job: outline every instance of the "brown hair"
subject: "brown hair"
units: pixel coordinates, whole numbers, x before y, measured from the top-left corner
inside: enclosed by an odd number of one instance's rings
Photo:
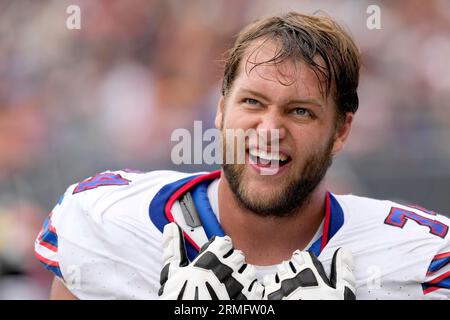
[[[231,49],[225,64],[225,68],[222,89],[223,97],[228,93],[239,71],[239,67],[246,50],[255,40],[260,39],[277,42],[281,47],[273,58],[253,65],[252,69],[259,65],[270,63],[276,65],[288,59],[296,61],[301,58],[315,73],[319,80],[321,92],[328,96],[332,90],[340,118],[348,112],[356,113],[359,102],[357,92],[359,79],[360,59],[359,51],[351,37],[334,21],[330,18],[325,16],[311,16],[289,11],[286,15],[262,18],[250,24],[239,33],[234,45]],[[324,92],[320,79],[322,75],[326,81],[326,87]],[[324,66],[314,60],[318,57],[323,60]]]

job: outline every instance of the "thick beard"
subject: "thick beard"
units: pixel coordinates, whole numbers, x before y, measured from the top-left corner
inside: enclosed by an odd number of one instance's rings
[[[257,197],[256,201],[249,197],[248,192],[242,182],[245,165],[233,164],[224,164],[222,166],[225,176],[238,203],[241,207],[263,217],[276,217],[280,218],[294,216],[297,210],[308,202],[312,193],[323,179],[328,169],[332,163],[332,155],[333,139],[329,139],[326,148],[320,150],[306,159],[305,166],[302,173],[295,177],[295,180],[291,180],[286,187],[278,192],[278,196],[273,200],[269,202],[262,197]]]

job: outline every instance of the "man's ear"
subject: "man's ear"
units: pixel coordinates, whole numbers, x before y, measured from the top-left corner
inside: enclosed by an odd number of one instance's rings
[[[351,130],[352,123],[354,115],[353,113],[347,111],[344,121],[338,125],[335,135],[334,139],[334,143],[332,151],[332,155],[336,155],[338,153],[343,149],[348,137]]]
[[[215,127],[220,130],[222,129],[223,120],[225,107],[225,99],[223,95],[222,95],[219,100],[217,107],[216,117],[215,118]]]

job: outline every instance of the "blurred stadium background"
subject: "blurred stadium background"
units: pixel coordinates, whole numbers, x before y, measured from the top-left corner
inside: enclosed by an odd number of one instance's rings
[[[450,214],[450,1],[392,1],[324,1],[216,0],[212,1],[158,0],[60,0],[48,1],[0,0],[0,299],[47,299],[51,276],[33,257],[33,242],[45,217],[68,185],[107,169],[133,168],[142,170],[169,169],[192,171],[216,169],[208,166],[175,166],[170,162],[171,132],[176,128],[193,129],[193,120],[202,120],[204,129],[211,127],[219,94],[223,54],[233,41],[233,37],[242,26],[261,15],[298,10],[311,13],[321,9],[345,25],[356,39],[364,58],[360,89],[360,106],[349,143],[344,153],[337,157],[329,177],[331,190],[340,193],[351,193],[418,204],[444,214]],[[68,16],[66,9],[71,3],[81,7],[81,30],[68,30],[65,23]],[[366,28],[367,8],[371,3],[381,7],[381,31]]]

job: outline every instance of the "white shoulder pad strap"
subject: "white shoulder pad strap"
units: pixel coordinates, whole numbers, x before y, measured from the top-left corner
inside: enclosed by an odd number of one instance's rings
[[[174,202],[171,211],[175,221],[181,228],[195,243],[200,249],[207,241],[208,243],[208,238],[206,234],[194,203],[191,196],[188,191],[180,200]]]

